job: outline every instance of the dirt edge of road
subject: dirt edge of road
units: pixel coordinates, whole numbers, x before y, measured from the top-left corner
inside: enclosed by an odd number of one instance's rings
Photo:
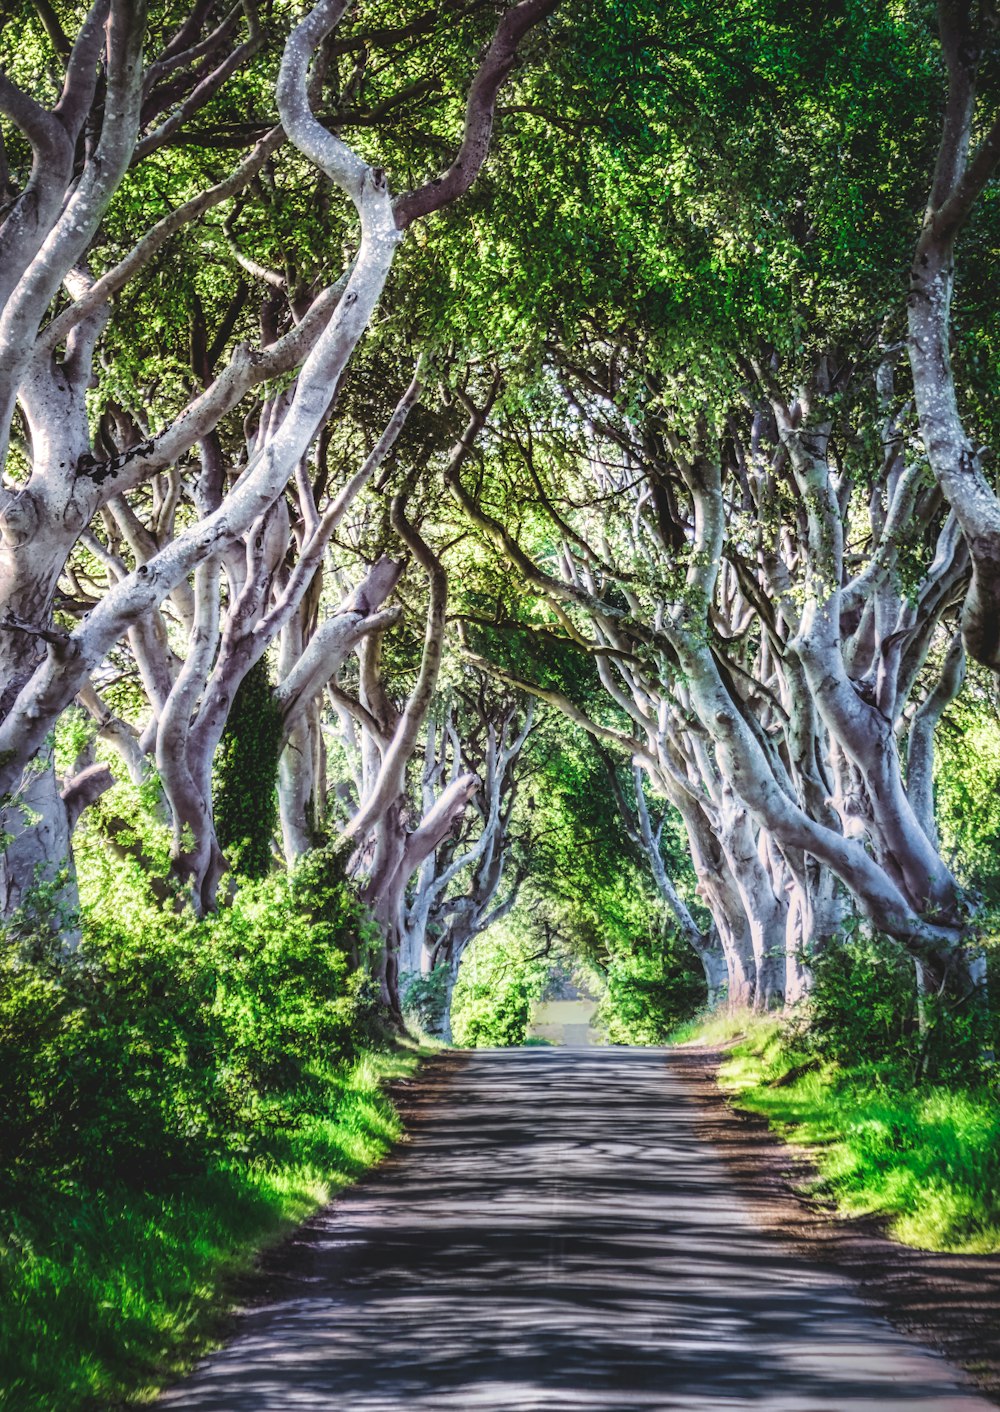
[[[332,1199],[291,1230],[260,1249],[249,1266],[235,1273],[227,1280],[220,1307],[207,1330],[203,1357],[239,1333],[242,1320],[253,1311],[300,1293],[303,1280],[308,1282],[313,1248],[322,1240],[333,1209],[349,1193],[373,1181],[405,1154],[412,1129],[444,1099],[446,1088],[468,1063],[469,1052],[444,1049],[424,1057],[413,1077],[389,1080],[384,1089],[400,1116],[403,1132],[381,1161],[359,1175],[357,1179],[332,1195]]]
[[[1000,1256],[965,1256],[921,1251],[890,1241],[874,1218],[845,1218],[798,1191],[814,1173],[806,1153],[782,1142],[769,1129],[765,1118],[733,1108],[715,1080],[718,1068],[725,1056],[723,1051],[680,1048],[671,1052],[670,1064],[700,1112],[699,1132],[726,1161],[741,1194],[763,1226],[813,1259],[854,1279],[865,1299],[896,1327],[945,1355],[955,1365],[965,1370],[972,1384],[1000,1407]]]

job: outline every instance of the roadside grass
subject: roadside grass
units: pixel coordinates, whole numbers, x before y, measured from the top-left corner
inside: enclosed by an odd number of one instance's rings
[[[842,1214],[883,1216],[888,1234],[905,1244],[929,1250],[971,1254],[1000,1252],[1000,1108],[996,1092],[988,1087],[958,1088],[927,1084],[907,1089],[873,1067],[849,1069],[826,1063],[797,1043],[796,1025],[737,1011],[685,1026],[677,1039],[713,1046],[739,1037],[720,1069],[719,1082],[737,1107],[761,1114],[782,1138],[808,1150],[818,1174],[808,1194],[831,1200]]]
[[[0,1212],[0,1406],[7,1412],[81,1412],[130,1401],[149,1403],[163,1384],[189,1367],[222,1333],[226,1298],[236,1276],[252,1267],[254,1258],[383,1157],[400,1135],[401,1123],[384,1085],[415,1072],[425,1049],[403,1047],[367,1053],[347,1067],[327,1070],[325,1115],[313,1117],[275,1142],[266,1159],[227,1160],[154,1196],[130,1188],[42,1190],[16,1213]]]
[[[780,1028],[780,1021],[773,1017],[760,1016],[745,1008],[722,1008],[697,1016],[676,1027],[671,1033],[668,1040],[669,1044],[714,1047],[730,1044],[734,1041],[745,1039],[751,1028],[756,1035],[762,1036],[766,1027]]]

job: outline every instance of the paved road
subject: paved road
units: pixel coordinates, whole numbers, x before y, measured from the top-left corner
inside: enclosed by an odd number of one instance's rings
[[[941,1359],[902,1338],[863,1304],[844,1280],[806,1262],[755,1228],[719,1158],[695,1135],[696,1115],[662,1051],[528,1049],[474,1054],[447,1087],[445,1101],[415,1123],[411,1139],[385,1167],[321,1216],[274,1303],[246,1315],[237,1338],[161,1401],[162,1408],[199,1412],[628,1412],[741,1409],[768,1412],[982,1412],[991,1405],[961,1388],[957,1374]]]

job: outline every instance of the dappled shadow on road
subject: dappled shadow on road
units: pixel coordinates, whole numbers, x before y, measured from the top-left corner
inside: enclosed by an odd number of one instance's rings
[[[724,1053],[693,1049],[673,1052],[670,1065],[700,1109],[697,1132],[711,1142],[725,1162],[734,1185],[748,1201],[757,1220],[808,1255],[858,1282],[865,1299],[884,1311],[895,1324],[918,1335],[973,1372],[976,1380],[1000,1404],[1000,1256],[939,1253],[913,1249],[886,1238],[878,1218],[839,1218],[819,1203],[796,1195],[796,1189],[807,1188],[816,1174],[808,1161],[771,1135],[764,1117],[732,1110],[713,1079]]]
[[[442,1104],[414,1107],[410,1140],[376,1174],[306,1227],[270,1278],[267,1303],[246,1312],[234,1342],[164,1400],[164,1406],[202,1412],[336,1408],[375,1412],[403,1409],[604,1409],[725,1409],[962,1412],[984,1404],[958,1390],[948,1365],[909,1344],[865,1308],[849,1286],[760,1231],[733,1198],[739,1180],[695,1133],[698,1113],[672,1077],[664,1052],[534,1050],[478,1052],[452,1077]]]

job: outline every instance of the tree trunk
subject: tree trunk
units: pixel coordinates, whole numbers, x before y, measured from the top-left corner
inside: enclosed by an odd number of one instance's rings
[[[278,784],[279,810],[284,854],[289,866],[317,843],[316,815],[318,790],[316,737],[318,726],[315,709],[304,713],[293,727],[279,761]]]
[[[698,955],[704,972],[707,990],[707,1005],[713,1010],[725,1001],[729,992],[729,970],[723,948],[720,941],[716,946],[703,948]]]
[[[69,820],[55,771],[51,748],[40,754],[24,773],[22,787],[0,812],[4,846],[0,861],[0,904],[7,921],[20,915],[36,915],[41,925],[51,924],[53,932],[61,933],[69,950],[79,945],[78,896],[71,857]]]

